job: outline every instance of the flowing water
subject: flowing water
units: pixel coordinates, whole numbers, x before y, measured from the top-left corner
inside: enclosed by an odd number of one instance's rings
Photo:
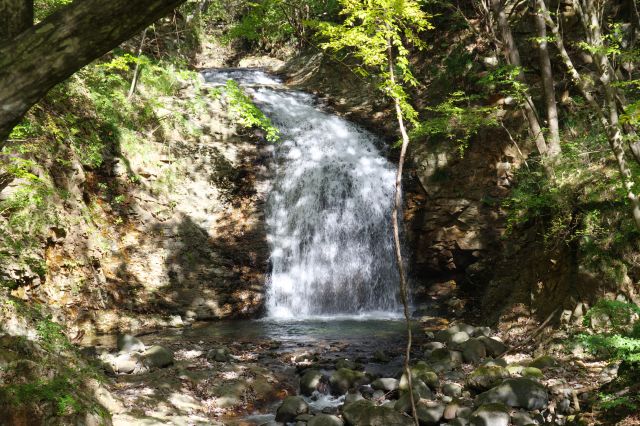
[[[340,314],[381,317],[396,316],[399,311],[397,293],[398,281],[390,221],[393,197],[395,169],[379,151],[380,142],[375,136],[358,126],[321,109],[312,95],[279,87],[280,81],[258,70],[229,70],[209,73],[205,76],[210,83],[223,84],[230,77],[245,86],[255,101],[282,133],[282,140],[276,145],[271,188],[267,204],[268,241],[270,245],[272,270],[267,285],[267,311],[270,318],[305,318]]]

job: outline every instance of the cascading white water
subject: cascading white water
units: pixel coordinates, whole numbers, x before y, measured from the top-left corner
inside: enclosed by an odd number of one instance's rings
[[[275,149],[274,175],[267,204],[266,218],[271,255],[272,271],[268,282],[267,303],[268,316],[278,318],[302,318],[321,315],[383,313],[391,314],[399,312],[397,293],[398,279],[390,221],[393,199],[395,168],[379,152],[375,136],[356,125],[319,109],[311,95],[299,92],[253,87],[249,90],[256,102],[282,132],[282,139]],[[230,78],[249,86],[276,85],[280,82],[256,70],[235,70],[206,76],[209,82],[224,83],[223,79]]]

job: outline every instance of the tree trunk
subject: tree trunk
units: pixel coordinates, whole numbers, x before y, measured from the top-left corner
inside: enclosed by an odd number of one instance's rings
[[[491,0],[491,6],[494,13],[503,46],[503,52],[508,61],[511,65],[520,69],[517,79],[522,82],[526,83],[518,48],[514,40],[508,20],[501,0]],[[537,115],[530,95],[526,92],[523,106],[532,136],[539,152],[544,158],[548,153],[548,147]]]
[[[549,135],[547,140],[548,144],[548,155],[551,159],[561,153],[557,105],[555,93],[554,81],[548,47],[545,19],[541,12],[540,3],[544,3],[544,0],[536,0],[537,6],[534,10],[534,18],[538,34],[538,39],[539,57],[546,104]]]
[[[0,149],[13,128],[28,110],[46,94],[50,88],[66,79],[82,67],[103,55],[152,23],[167,14],[185,0],[111,0],[107,2],[100,0],[78,0],[50,16],[39,24],[28,29],[7,42],[0,50]]]
[[[412,335],[411,322],[409,310],[408,291],[408,287],[402,253],[402,247],[400,238],[399,217],[399,213],[402,208],[402,182],[403,168],[407,150],[409,143],[409,137],[404,124],[404,120],[400,101],[397,96],[392,96],[394,101],[396,116],[402,138],[402,143],[395,183],[395,190],[394,203],[392,215],[392,221],[396,259],[398,267],[400,282],[400,292],[406,326],[407,342],[405,354],[404,369],[407,379],[413,419],[416,426],[420,426],[416,409],[416,405],[412,382],[412,376],[410,366],[410,356],[412,344]],[[387,40],[387,45],[389,72],[389,77],[392,85],[396,85],[394,66],[393,53],[391,40]]]
[[[632,206],[632,214],[636,225],[640,230],[640,197],[633,191],[634,183],[631,172],[626,162],[622,129],[619,122],[613,89],[610,83],[609,67],[599,64],[598,68],[606,71],[600,77],[607,101],[608,115],[595,98],[588,79],[584,79],[574,65],[564,45],[563,39],[558,25],[551,16],[544,3],[540,1],[540,9],[548,26],[551,30],[561,57],[572,79],[598,118],[606,133],[609,145],[617,163],[623,185],[627,191],[627,196]],[[602,39],[597,37],[599,30],[594,34],[593,30],[595,30],[586,18],[583,8],[574,0],[587,34],[587,38],[598,47],[602,47]]]
[[[134,73],[128,94],[128,99],[132,98],[136,90],[139,79],[139,77],[141,70],[140,60],[146,39],[147,29],[146,27],[141,36],[141,40],[137,54],[137,60],[135,66]]]
[[[33,25],[34,17],[34,9],[33,0],[0,0],[0,42],[4,42],[18,35]]]

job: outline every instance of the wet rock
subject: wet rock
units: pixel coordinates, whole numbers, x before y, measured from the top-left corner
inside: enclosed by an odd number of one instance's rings
[[[307,396],[311,396],[314,391],[318,390],[318,388],[324,380],[324,375],[320,371],[316,370],[309,370],[300,378],[300,390],[301,394]]]
[[[480,366],[470,374],[467,379],[467,385],[471,388],[477,390],[486,390],[502,382],[502,381],[510,376],[508,371],[504,367],[496,366]]]
[[[219,362],[227,362],[232,359],[230,353],[229,349],[225,347],[218,347],[212,349],[208,351],[206,356],[208,360]]]
[[[133,336],[125,334],[126,335],[117,335],[117,348],[119,352],[142,352],[145,350],[145,346],[143,342],[137,338]]]
[[[444,395],[452,397],[460,397],[462,394],[463,387],[459,384],[455,383],[447,383],[442,386],[442,391]]]
[[[528,367],[532,367],[537,368],[542,370],[543,369],[556,366],[557,365],[557,361],[551,356],[547,355],[543,355],[543,356],[538,357],[528,364]]]
[[[344,402],[344,406],[348,405],[357,401],[364,400],[364,398],[360,392],[358,391],[352,390],[354,391],[350,391],[346,394]]]
[[[158,345],[154,345],[147,349],[142,355],[142,361],[145,366],[149,368],[162,368],[167,367],[173,364],[174,360],[173,353],[164,347]]]
[[[475,338],[471,338],[462,344],[460,347],[465,362],[475,364],[479,363],[481,360],[487,356],[486,351],[486,347],[479,339]]]
[[[346,359],[339,359],[335,364],[335,368],[338,369],[342,369],[357,370],[361,368],[361,365],[354,361]]]
[[[383,351],[381,350],[377,350],[379,351],[375,351],[372,357],[372,361],[379,363],[386,363],[390,361],[390,357]]]
[[[399,380],[392,378],[381,378],[377,379],[371,383],[372,388],[376,390],[381,390],[387,392],[395,391],[399,389]]]
[[[499,403],[494,403],[490,404],[486,404],[482,405],[471,415],[470,424],[474,426],[509,426],[510,417],[509,413],[509,409],[506,405]]]
[[[491,338],[483,336],[477,338],[484,344],[486,349],[486,353],[490,356],[497,357],[504,353],[508,349],[506,345],[501,341],[495,338]]]
[[[325,414],[322,414],[315,416],[309,421],[308,420],[307,426],[343,426],[344,424],[342,420],[335,415]]]
[[[545,387],[539,383],[533,380],[525,378],[514,378],[506,380],[499,385],[477,396],[475,401],[476,405],[480,405],[490,403],[502,403],[514,407],[520,407],[529,410],[545,409],[548,406],[549,396]]]
[[[439,383],[438,376],[426,362],[420,361],[415,365],[410,368],[411,373],[412,381],[419,380],[423,382],[432,389],[438,388]],[[399,390],[408,390],[408,382],[407,377],[405,372],[401,378],[399,385]]]
[[[288,422],[293,422],[298,415],[308,413],[309,409],[308,405],[303,398],[296,396],[290,396],[285,398],[283,402],[277,410],[275,420],[278,421],[287,423]]]
[[[387,426],[391,425],[398,426],[410,426],[413,424],[410,419],[399,412],[388,406],[376,406],[373,402],[366,400],[361,400],[345,406],[343,410],[343,417],[347,425],[354,426],[360,426],[364,425],[373,426]]]
[[[368,383],[368,379],[365,373],[345,368],[341,368],[333,373],[329,381],[332,394],[340,395],[344,394],[351,388],[357,385]]]

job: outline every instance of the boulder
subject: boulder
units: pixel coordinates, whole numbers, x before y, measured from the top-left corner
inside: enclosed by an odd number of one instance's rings
[[[154,345],[147,349],[142,355],[142,361],[145,366],[149,368],[162,368],[167,367],[173,364],[174,360],[173,353],[165,347],[157,345]]]
[[[511,421],[514,426],[521,426],[536,425],[537,423],[530,414],[524,411],[517,411],[511,415]]]
[[[343,426],[344,424],[342,420],[335,415],[325,414],[320,414],[315,416],[307,422],[307,426]]]
[[[395,391],[399,389],[399,380],[392,378],[379,378],[371,383],[371,387],[376,390],[381,390],[387,392]]]
[[[309,407],[302,397],[294,396],[286,397],[280,406],[277,410],[275,420],[277,421],[286,423],[294,421],[298,415],[308,413]]]
[[[300,380],[300,394],[307,396],[311,396],[313,392],[317,390],[319,386],[324,380],[324,375],[320,371],[316,370],[307,370]]]
[[[462,390],[463,390],[462,386],[456,383],[447,383],[442,386],[442,393],[447,396],[454,397],[460,397],[462,394]]]
[[[533,380],[525,378],[512,378],[504,381],[499,385],[477,396],[475,401],[476,405],[492,403],[502,403],[514,407],[520,407],[529,410],[535,410],[547,408],[549,401],[549,396],[545,387],[539,383]]]
[[[478,409],[474,411],[470,418],[470,424],[474,426],[509,426],[510,417],[509,413],[509,409],[506,405],[499,403],[495,403],[491,404],[487,404],[481,405]]]
[[[353,391],[350,391],[346,394],[344,402],[344,406],[348,405],[357,401],[364,400],[364,398],[360,392],[356,390],[351,390]]]
[[[347,425],[354,426],[388,426],[392,425],[397,426],[412,426],[413,424],[411,420],[399,412],[388,406],[376,406],[373,402],[366,400],[361,400],[348,405],[343,408],[343,417]]]
[[[341,368],[333,373],[329,381],[331,392],[336,395],[341,395],[346,393],[351,388],[357,385],[368,383],[368,379],[365,373],[345,368]]]
[[[443,372],[450,371],[462,363],[462,357],[460,352],[455,351],[451,351],[445,348],[440,348],[432,351],[427,358],[432,368],[436,372]]]
[[[420,380],[432,389],[436,389],[439,383],[437,374],[433,370],[428,364],[423,361],[419,361],[416,365],[410,367],[412,382],[416,380]],[[407,377],[405,372],[401,378],[399,385],[400,390],[408,390],[408,382]]]
[[[507,363],[503,358],[497,358],[495,359],[487,359],[483,364],[483,365],[488,366],[497,366],[504,367],[506,368],[508,364]]]
[[[133,336],[125,334],[126,335],[117,335],[117,348],[119,352],[142,352],[145,350],[145,346],[143,342],[137,338]]]
[[[480,341],[485,345],[487,355],[494,357],[497,357],[503,354],[508,348],[503,342],[495,338],[491,338],[483,336],[476,338]]]
[[[457,348],[462,344],[470,339],[470,337],[468,333],[461,331],[460,331],[449,336],[448,340],[447,341],[448,345],[452,348]]]
[[[488,327],[484,327],[480,326],[482,327],[475,327],[473,332],[471,335],[474,337],[481,337],[479,336],[489,337],[491,334],[491,329]]]
[[[510,376],[506,368],[498,366],[481,366],[474,370],[467,378],[467,385],[471,388],[477,390],[486,390],[497,385]]]
[[[485,345],[477,338],[471,338],[460,345],[464,361],[468,363],[476,364],[480,362],[481,360],[487,356],[486,349]]]

